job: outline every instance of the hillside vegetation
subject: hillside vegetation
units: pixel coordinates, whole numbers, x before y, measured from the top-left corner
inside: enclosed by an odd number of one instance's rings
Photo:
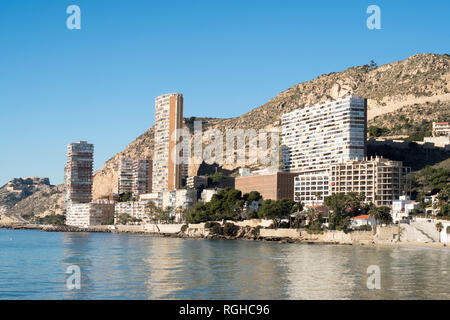
[[[442,55],[434,54],[418,54],[401,61],[391,63],[377,67],[372,67],[368,65],[353,67],[341,72],[335,72],[323,75],[315,79],[295,85],[280,94],[265,104],[239,117],[224,119],[198,118],[203,121],[203,129],[216,128],[224,133],[226,129],[245,129],[278,128],[280,124],[280,118],[282,114],[300,108],[344,96],[350,93],[356,94],[368,99],[368,113],[369,125],[379,126],[386,129],[389,134],[403,134],[410,136],[415,130],[435,119],[444,120],[449,115],[450,91],[450,56],[446,54]],[[142,157],[153,156],[153,126],[124,149],[105,163],[101,170],[95,173],[94,184],[94,197],[97,198],[116,191],[117,187],[117,173],[119,156]],[[190,174],[195,174],[199,167],[195,165],[189,168]],[[192,127],[193,118],[185,119],[186,126]],[[387,153],[395,160],[402,160],[395,158],[397,153],[391,151]],[[188,97],[186,97],[185,109],[189,106]],[[230,170],[236,169],[231,166],[226,168]],[[446,160],[440,158],[435,161]]]

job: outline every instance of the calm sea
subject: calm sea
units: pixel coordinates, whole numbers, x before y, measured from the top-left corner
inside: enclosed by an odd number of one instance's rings
[[[450,299],[450,252],[442,250],[400,247],[373,247],[326,245],[288,244],[248,241],[198,240],[151,237],[139,235],[95,233],[48,233],[36,231],[0,229],[0,299]],[[66,283],[69,276],[67,268],[74,265],[80,267],[81,279],[80,289],[68,289]],[[369,290],[366,283],[369,276],[367,268],[374,265],[380,268],[380,289]]]

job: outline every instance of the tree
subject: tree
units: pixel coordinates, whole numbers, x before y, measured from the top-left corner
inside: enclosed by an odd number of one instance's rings
[[[439,232],[439,241],[440,243],[440,239],[441,231],[442,231],[444,227],[442,223],[440,222],[438,222],[435,226],[437,231]]]
[[[369,215],[375,218],[377,222],[379,221],[380,223],[385,224],[391,224],[392,222],[392,217],[390,213],[390,208],[388,207],[383,206],[379,207],[373,207],[373,208],[369,210]]]
[[[378,66],[376,62],[372,59],[370,62],[369,66],[370,70],[373,70],[377,68]]]
[[[282,207],[278,201],[268,199],[264,201],[258,212],[258,215],[262,218],[268,219],[272,219],[274,222],[275,227],[278,227],[280,221],[284,214],[283,211]]]
[[[243,197],[248,203],[252,203],[254,201],[258,201],[262,199],[262,197],[260,193],[256,191],[251,191],[250,193],[246,194],[245,193]]]
[[[378,137],[382,135],[383,133],[383,129],[375,126],[370,126],[368,129],[369,136],[372,137]]]
[[[438,215],[441,216],[450,216],[450,203],[446,202],[448,203],[443,203],[440,207]]]
[[[440,203],[447,202],[449,198],[450,188],[450,186],[447,184],[443,186],[439,192],[439,195],[437,199],[438,199]]]
[[[119,195],[118,203],[119,202],[126,202],[133,201],[136,199],[133,196],[132,192],[125,192],[127,193],[123,193]]]
[[[299,213],[299,212],[303,211],[303,207],[304,208],[302,203],[300,202],[296,202],[292,207],[291,214]]]
[[[346,199],[345,194],[341,193],[336,193],[326,197],[325,196],[324,203],[331,211],[329,217],[329,225],[330,229],[334,230],[340,223],[341,225],[341,221],[344,211],[344,209],[346,205]]]

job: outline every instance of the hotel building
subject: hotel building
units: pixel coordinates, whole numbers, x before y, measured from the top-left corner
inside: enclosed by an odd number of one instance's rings
[[[298,176],[295,182],[294,193],[294,200],[300,201],[306,205],[315,205],[322,204],[325,197],[335,193],[342,193],[347,194],[352,192],[365,194],[365,202],[369,203],[371,202],[378,206],[390,206],[395,199],[410,192],[410,182],[406,175],[410,172],[410,168],[403,166],[402,162],[376,157],[371,159],[355,160],[351,160],[338,164],[331,165],[328,171],[321,175],[302,175]]]
[[[295,172],[306,174],[322,173],[327,170],[329,165],[344,160],[357,159],[362,160],[366,153],[366,144],[367,100],[356,96],[350,96],[338,100],[299,109],[282,115],[282,167],[284,171]]]
[[[314,205],[323,203],[323,198],[329,194],[329,170],[331,165],[352,159],[361,160],[366,156],[367,106],[367,100],[357,96],[350,95],[344,98],[295,110],[282,116],[282,170],[299,174],[295,179],[294,201],[300,201],[306,205]]]
[[[81,142],[69,144],[67,148],[67,161],[65,167],[65,202],[66,206],[70,203],[88,203],[92,201],[93,166],[94,144],[89,144],[85,141],[81,141]]]
[[[391,206],[393,201],[410,192],[410,181],[406,175],[411,172],[411,168],[403,166],[402,161],[394,161],[380,157],[376,157],[369,160],[365,159],[361,161],[352,160],[341,164],[332,165],[330,172],[330,184],[329,186],[330,194],[337,193],[347,193],[351,192],[362,193],[365,195],[365,200],[367,203],[371,202],[378,206]]]
[[[175,156],[185,157],[188,155],[182,155],[179,144],[176,143],[177,131],[183,127],[183,94],[175,93],[158,96],[155,101],[155,138],[153,164],[152,190],[155,192],[170,190],[174,190],[182,187],[182,179],[187,173],[186,168],[187,164],[177,163]]]

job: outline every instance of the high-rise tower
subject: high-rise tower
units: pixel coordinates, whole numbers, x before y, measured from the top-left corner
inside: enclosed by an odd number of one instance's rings
[[[94,144],[89,144],[85,141],[79,141],[81,142],[69,144],[67,148],[67,161],[65,167],[65,203],[88,203],[92,201],[93,166]]]
[[[183,125],[183,94],[175,93],[158,96],[155,101],[155,126],[154,149],[152,180],[152,191],[155,192],[179,189],[182,185],[182,180],[185,170],[187,164],[177,163],[175,155],[184,156],[181,154],[182,151],[176,140],[177,134],[177,130],[181,129]]]

